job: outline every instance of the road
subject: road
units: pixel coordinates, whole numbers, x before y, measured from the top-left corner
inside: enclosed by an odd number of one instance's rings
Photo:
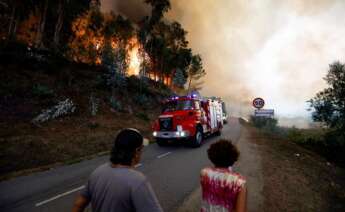
[[[22,177],[20,177],[0,183],[0,211],[69,211],[76,195],[83,186],[91,172],[100,165],[108,161],[108,155],[94,159],[85,161],[72,165],[59,167],[51,170]],[[207,158],[206,151],[210,144],[216,141],[219,137],[212,137],[207,139],[203,145],[199,148],[191,148],[180,145],[162,147],[152,144],[144,148],[141,164],[136,169],[142,172],[148,177],[164,210],[169,212],[178,210],[199,188],[199,173],[202,168],[211,164]],[[227,138],[231,138],[239,147],[241,151],[250,153],[248,149],[243,149],[243,144],[239,143],[243,129],[239,123],[237,118],[231,118],[223,130],[222,137]],[[250,156],[241,157],[239,169],[248,174],[251,178],[256,179],[257,175],[251,171],[257,172],[253,166],[247,166],[253,168],[241,168],[241,164],[247,164],[255,162],[257,158]],[[261,190],[259,186],[256,190]]]

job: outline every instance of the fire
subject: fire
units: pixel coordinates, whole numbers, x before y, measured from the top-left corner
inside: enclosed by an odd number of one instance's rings
[[[139,45],[137,39],[131,39],[134,40],[132,43],[133,44],[131,49],[129,51],[129,60],[128,75],[131,76],[133,75],[138,76],[140,72],[140,68],[141,60],[139,54]]]

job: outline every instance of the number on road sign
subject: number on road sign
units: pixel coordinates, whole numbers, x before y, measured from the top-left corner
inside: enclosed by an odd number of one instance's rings
[[[253,106],[258,109],[263,108],[265,104],[265,101],[261,98],[255,98],[253,101]]]

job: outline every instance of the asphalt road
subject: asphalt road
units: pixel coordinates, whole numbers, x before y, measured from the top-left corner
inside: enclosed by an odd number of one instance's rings
[[[62,211],[70,211],[75,197],[86,181],[91,172],[100,165],[108,161],[108,156],[105,156],[67,166],[63,166],[55,169],[27,176],[21,177],[0,183],[0,211]],[[141,164],[136,168],[148,177],[164,210],[168,212],[177,210],[181,205],[199,186],[199,173],[202,168],[210,164],[207,158],[206,151],[209,145],[217,140],[220,137],[210,137],[204,141],[204,144],[199,148],[192,148],[181,145],[177,145],[165,147],[160,147],[155,144],[152,144],[144,148]],[[239,140],[242,128],[237,118],[231,118],[223,130],[222,137],[232,139],[236,144]]]

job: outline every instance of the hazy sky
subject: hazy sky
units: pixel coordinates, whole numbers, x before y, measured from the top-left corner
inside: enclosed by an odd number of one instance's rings
[[[250,102],[254,97],[259,96],[266,100],[267,108],[273,108],[280,116],[308,116],[306,101],[312,97],[315,93],[326,86],[322,78],[327,72],[329,63],[338,60],[345,63],[345,0],[286,0],[282,1],[272,0],[172,0],[172,10],[168,14],[169,18],[178,20],[188,32],[188,37],[194,52],[202,55],[207,74],[202,92],[205,95],[221,96],[228,100],[230,107],[237,113],[251,111]],[[147,13],[148,8],[140,6],[140,10],[132,8],[142,0],[119,1],[115,7],[120,11],[125,8],[127,14],[135,18]],[[103,0],[105,7],[110,8],[107,0]]]

